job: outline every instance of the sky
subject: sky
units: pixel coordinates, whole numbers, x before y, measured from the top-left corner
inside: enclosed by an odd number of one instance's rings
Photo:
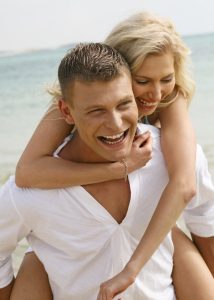
[[[112,28],[120,21],[134,13],[144,10],[154,12],[162,16],[169,17],[173,20],[176,25],[177,30],[183,35],[197,34],[214,32],[214,0],[7,0],[0,0],[0,51],[18,51],[52,47],[79,42],[96,41],[103,41]]]

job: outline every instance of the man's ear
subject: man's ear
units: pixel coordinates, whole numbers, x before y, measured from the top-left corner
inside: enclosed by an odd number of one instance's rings
[[[73,117],[72,117],[69,106],[68,105],[63,98],[59,100],[58,103],[59,110],[60,110],[65,120],[69,125],[73,125],[74,123]]]

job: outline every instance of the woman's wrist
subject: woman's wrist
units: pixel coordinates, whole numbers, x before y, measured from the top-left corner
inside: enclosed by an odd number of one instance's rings
[[[128,262],[123,270],[123,272],[124,272],[129,275],[127,276],[131,279],[130,280],[134,282],[134,280],[135,280],[137,276],[140,271],[140,269],[132,262]]]
[[[128,173],[128,167],[127,162],[123,160],[124,161],[120,160],[122,161],[119,161],[109,164],[109,171],[111,178],[112,176],[111,180],[127,179]]]

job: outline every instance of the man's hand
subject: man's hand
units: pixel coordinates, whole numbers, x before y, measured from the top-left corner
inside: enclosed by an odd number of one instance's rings
[[[128,167],[128,172],[131,172],[137,169],[146,165],[148,161],[152,158],[152,139],[151,134],[150,132],[146,132],[144,133],[136,136],[136,137],[133,143],[130,155],[126,158],[126,160]]]
[[[100,285],[100,290],[98,295],[97,300],[111,300],[116,296],[118,295],[118,298],[117,297],[114,299],[118,300],[122,300],[122,299],[119,295],[122,292],[128,288],[135,280],[135,276],[134,276],[125,268],[124,270],[109,280],[105,282]]]

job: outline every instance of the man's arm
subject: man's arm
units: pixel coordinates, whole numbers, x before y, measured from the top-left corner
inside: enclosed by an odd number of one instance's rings
[[[12,288],[13,282],[12,254],[16,247],[18,242],[29,234],[30,228],[25,224],[23,219],[17,207],[18,197],[23,197],[24,201],[24,191],[22,194],[22,191],[17,189],[14,184],[14,180],[8,180],[5,185],[1,187],[0,192],[0,300],[7,299],[10,294]],[[13,195],[13,201],[12,197]]]
[[[195,244],[202,256],[210,270],[214,278],[214,236],[210,237],[202,237],[192,234],[192,238]]]
[[[8,286],[7,286],[3,288],[0,288],[0,300],[9,300],[10,298],[11,293],[14,283],[14,277],[12,281]]]

